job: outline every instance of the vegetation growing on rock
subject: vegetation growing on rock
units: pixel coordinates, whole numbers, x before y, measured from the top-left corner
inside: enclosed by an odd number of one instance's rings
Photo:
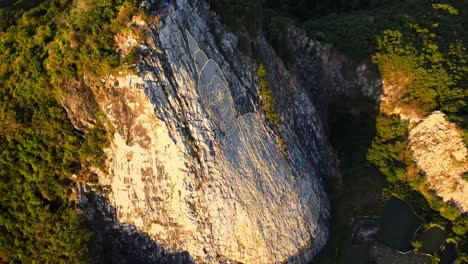
[[[266,118],[271,125],[277,130],[280,121],[280,117],[277,112],[273,98],[271,88],[270,90],[269,84],[267,80],[267,72],[264,64],[260,63],[256,73],[259,80],[259,85],[261,101],[262,107],[265,112]],[[281,150],[283,155],[286,156],[287,154],[287,146],[284,141],[283,137],[277,137],[277,143]]]
[[[278,126],[279,122],[279,117],[276,111],[271,92],[268,81],[266,80],[266,76],[267,74],[265,66],[262,64],[260,64],[257,70],[257,75],[259,79],[260,97],[261,95],[262,101],[262,106],[265,112],[267,120],[274,126]]]

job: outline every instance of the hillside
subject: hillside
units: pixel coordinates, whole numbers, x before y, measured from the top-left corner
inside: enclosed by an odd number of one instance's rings
[[[466,1],[389,0],[264,0],[183,0],[161,1],[113,0],[57,0],[23,1],[0,0],[0,209],[0,263],[347,263],[354,262],[443,263],[454,255],[443,248],[451,249],[460,263],[468,262],[468,164],[467,160],[468,130],[468,5]],[[432,233],[437,233],[439,242],[428,245]],[[405,217],[410,223],[397,222]]]

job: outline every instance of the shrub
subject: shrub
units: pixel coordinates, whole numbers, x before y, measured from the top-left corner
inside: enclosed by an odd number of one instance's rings
[[[266,117],[269,123],[274,126],[278,126],[279,122],[279,116],[276,111],[271,90],[268,82],[266,79],[266,75],[267,75],[265,66],[262,64],[260,64],[257,70],[257,75],[259,79],[259,84],[262,107],[265,112]]]
[[[416,240],[412,242],[413,249],[414,253],[418,253],[420,249],[422,246],[422,242],[418,240]]]

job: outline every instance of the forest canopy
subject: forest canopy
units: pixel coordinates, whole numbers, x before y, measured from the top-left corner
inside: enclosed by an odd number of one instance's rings
[[[120,0],[79,0],[75,1],[51,0],[45,1],[1,1],[0,16],[0,188],[0,202],[0,262],[23,263],[87,263],[90,257],[88,247],[92,234],[86,227],[76,209],[75,202],[70,198],[74,184],[71,175],[79,172],[79,167],[90,165],[99,166],[103,156],[103,149],[107,143],[107,136],[104,127],[97,121],[94,128],[85,135],[73,127],[60,101],[61,90],[68,80],[79,80],[85,76],[90,78],[100,76],[119,66],[121,62],[115,51],[112,32],[118,32],[125,24],[134,10],[135,2]]]

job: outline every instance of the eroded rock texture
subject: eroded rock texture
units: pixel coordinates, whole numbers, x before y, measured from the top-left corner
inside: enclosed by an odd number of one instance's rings
[[[204,1],[191,1],[179,0],[174,2],[169,12],[161,16],[161,22],[157,25],[151,22],[140,25],[147,38],[139,47],[138,75],[110,76],[106,82],[106,89],[93,89],[97,102],[115,129],[111,146],[108,150],[108,172],[100,174],[100,183],[110,189],[109,200],[114,209],[117,221],[137,228],[169,250],[176,252],[187,251],[194,260],[203,263],[238,262],[249,263],[308,262],[324,245],[328,236],[326,224],[329,216],[329,203],[323,187],[324,178],[329,174],[329,153],[322,126],[312,102],[279,59],[274,58],[266,63],[276,87],[280,85],[294,97],[281,98],[282,93],[276,93],[282,121],[278,127],[269,126],[258,103],[258,85],[255,73],[257,66],[256,60],[241,55],[237,48],[237,37],[225,31]],[[280,147],[279,136],[287,143],[287,155]],[[267,44],[263,43],[268,55],[276,56]]]
[[[446,202],[454,202],[460,209],[464,213],[468,212],[468,182],[462,176],[468,171],[467,150],[460,130],[452,123],[447,120],[442,112],[435,111],[410,130],[409,137],[409,147],[413,154],[413,158],[417,165],[424,173],[428,185],[439,196]]]

